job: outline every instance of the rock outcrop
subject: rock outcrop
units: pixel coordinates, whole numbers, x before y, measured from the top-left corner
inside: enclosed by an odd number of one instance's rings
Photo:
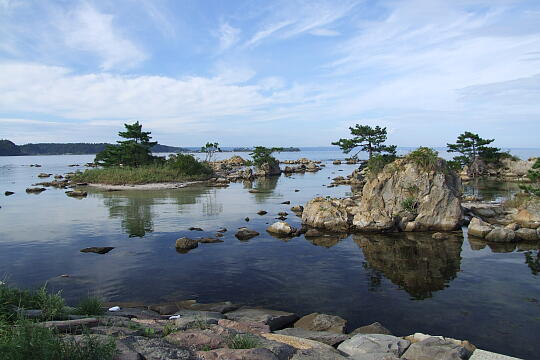
[[[404,158],[387,165],[378,175],[372,175],[364,186],[360,197],[340,199],[315,198],[306,204],[302,217],[303,223],[312,227],[335,231],[381,232],[395,231],[451,231],[459,227],[462,219],[461,194],[462,190],[460,178],[457,174],[449,169],[445,161],[441,159],[437,159],[436,163],[430,167],[424,167],[417,163]]]

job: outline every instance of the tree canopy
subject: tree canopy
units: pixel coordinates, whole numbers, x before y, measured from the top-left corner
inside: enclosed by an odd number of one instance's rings
[[[205,153],[206,154],[205,159],[206,163],[212,161],[216,152],[220,152],[222,151],[217,142],[211,143],[212,142],[207,142],[205,146],[201,147],[201,152]]]
[[[353,137],[349,139],[342,138],[331,144],[339,146],[344,153],[348,154],[356,148],[360,148],[351,158],[357,158],[359,153],[363,151],[368,152],[368,158],[371,159],[373,155],[377,154],[386,153],[394,155],[397,147],[393,145],[384,145],[384,143],[387,139],[387,132],[386,127],[382,128],[379,126],[372,127],[368,125],[362,125],[356,124],[355,127],[349,127],[351,134]]]
[[[271,155],[274,152],[279,152],[283,150],[283,148],[277,147],[268,148],[261,146],[256,146],[253,151],[253,152],[248,155],[252,156],[254,165],[260,166],[266,163],[270,164],[274,164],[279,161]]]
[[[118,145],[109,145],[102,151],[96,155],[95,162],[103,167],[120,166],[138,167],[142,165],[150,164],[160,158],[151,155],[151,148],[158,143],[150,141],[151,137],[149,132],[142,131],[142,126],[138,121],[133,124],[124,124],[126,131],[120,131],[119,136],[127,140],[117,141]]]
[[[492,143],[495,139],[483,139],[477,134],[467,131],[459,135],[455,144],[447,143],[448,152],[454,152],[462,154],[454,157],[454,160],[459,162],[462,166],[471,164],[474,160],[478,158],[485,161],[495,160],[500,151],[499,148],[486,146]]]

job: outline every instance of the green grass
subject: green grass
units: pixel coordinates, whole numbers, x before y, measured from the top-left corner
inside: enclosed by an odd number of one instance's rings
[[[26,320],[19,319],[13,324],[0,323],[0,358],[3,360],[26,360],[30,359],[51,360],[87,360],[100,359],[104,360],[113,359],[116,354],[116,346],[112,338],[104,342],[97,337],[85,334],[79,342],[70,337],[61,336],[52,330],[42,327],[36,326],[32,323]]]
[[[14,321],[17,316],[16,308],[31,309],[39,309],[43,311],[42,319],[48,320],[60,317],[65,314],[65,303],[60,292],[56,293],[49,293],[45,285],[36,291],[16,289],[5,284],[0,286],[0,318],[9,321]]]
[[[88,297],[81,300],[75,310],[76,314],[83,315],[102,315],[104,312],[103,306],[104,307],[103,303],[100,298],[96,297]]]
[[[81,173],[76,173],[72,178],[73,181],[78,182],[95,183],[113,185],[138,184],[159,183],[204,180],[209,179],[212,173],[207,171],[196,173],[186,173],[184,170],[164,165],[151,165],[149,166],[143,166],[135,168],[129,167],[116,167],[88,169]]]
[[[258,339],[254,336],[250,334],[238,334],[231,336],[228,340],[228,347],[231,349],[249,349],[258,347],[260,343]]]

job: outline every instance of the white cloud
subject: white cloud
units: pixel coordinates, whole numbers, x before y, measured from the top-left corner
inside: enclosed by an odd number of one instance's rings
[[[86,51],[97,55],[101,60],[101,69],[108,70],[115,68],[131,68],[139,64],[147,58],[147,55],[134,43],[126,37],[121,32],[114,24],[114,16],[109,14],[101,13],[87,3],[83,3],[82,5],[69,12],[60,21],[58,25],[63,34],[66,45],[77,51]]]
[[[256,45],[263,40],[272,36],[282,39],[290,38],[307,33],[320,36],[334,36],[340,33],[326,27],[347,16],[357,4],[359,2],[353,1],[335,1],[314,0],[310,1],[283,1],[278,3],[269,9],[269,14],[261,29],[254,34],[246,44],[248,46]]]
[[[219,30],[220,50],[225,50],[229,48],[237,42],[239,38],[240,29],[232,27],[229,23],[222,23]]]

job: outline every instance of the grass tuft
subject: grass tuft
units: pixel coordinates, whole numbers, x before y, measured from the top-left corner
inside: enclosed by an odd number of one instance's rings
[[[250,334],[237,334],[230,337],[227,342],[230,349],[249,349],[258,347],[260,344],[259,340],[254,336]]]
[[[97,297],[88,297],[81,300],[75,310],[76,314],[81,315],[102,315],[104,312],[104,308],[103,310],[104,305],[101,299]]]

